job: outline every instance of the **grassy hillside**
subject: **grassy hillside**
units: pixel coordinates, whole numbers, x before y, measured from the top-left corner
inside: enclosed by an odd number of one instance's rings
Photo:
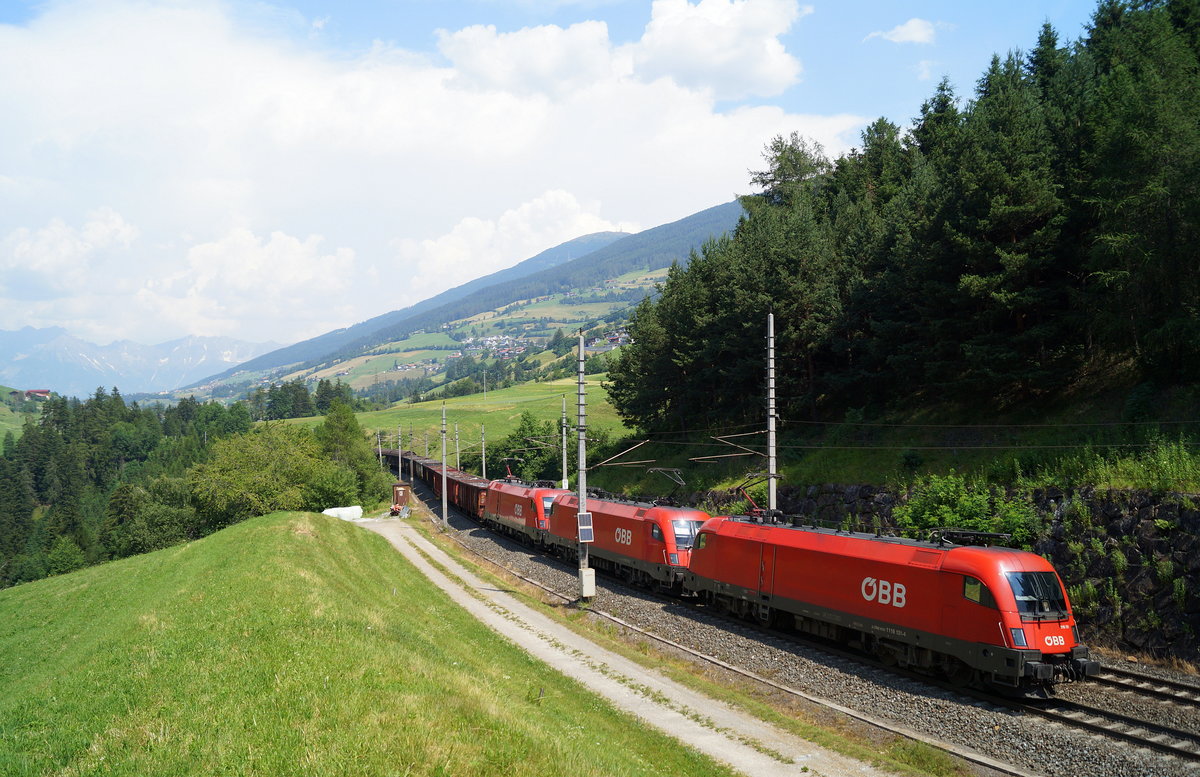
[[[0,441],[7,432],[12,432],[15,436],[19,435],[26,419],[31,417],[35,419],[40,411],[40,407],[32,403],[23,403],[28,407],[33,407],[37,412],[33,414],[20,412],[16,412],[7,402],[0,402]],[[0,386],[0,398],[7,399],[9,395],[14,389],[6,386]]]
[[[528,411],[540,419],[557,419],[561,417],[562,397],[566,395],[568,419],[573,423],[577,416],[577,388],[574,378],[536,383],[526,383],[503,389],[445,400],[447,420],[451,436],[454,422],[459,424],[460,440],[464,452],[472,444],[478,445],[480,423],[485,425],[488,440],[495,440],[512,432],[518,425],[522,412]],[[402,428],[407,446],[410,424],[417,437],[417,451],[423,453],[424,434],[428,431],[431,449],[439,445],[442,401],[437,400],[412,404],[400,403],[387,410],[356,414],[360,424],[371,433],[381,431],[386,435],[385,446],[393,446],[398,426]],[[615,438],[628,433],[615,413],[601,384],[605,375],[588,375],[586,383],[588,402],[588,423],[590,428],[608,428]],[[324,421],[321,417],[294,419],[288,423],[316,426]]]
[[[378,536],[325,516],[289,513],[256,518],[190,544],[0,591],[0,775],[348,774],[495,775],[727,774],[723,769],[623,716],[576,684],[551,673],[454,606]]]
[[[0,404],[0,439],[2,439],[5,433],[11,432],[15,435],[19,434],[24,422],[26,416],[16,413],[8,406],[4,404]]]

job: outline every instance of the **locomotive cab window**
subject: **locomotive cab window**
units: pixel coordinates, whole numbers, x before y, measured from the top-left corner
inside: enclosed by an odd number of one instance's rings
[[[963,589],[963,596],[968,600],[994,609],[998,608],[996,602],[993,596],[987,587],[979,579],[969,576],[964,576]]]
[[[686,549],[691,547],[695,541],[695,537],[703,521],[682,519],[672,521],[672,525],[677,547],[681,549]]]
[[[664,541],[664,536],[660,528],[657,524],[652,524],[651,529],[651,534],[653,539],[660,541]]]
[[[554,496],[542,496],[543,510],[543,514],[548,517],[551,515],[554,502]]]
[[[706,545],[707,538],[709,535],[709,533],[700,533],[697,537],[695,544],[695,550],[703,549]]]
[[[1012,588],[1018,611],[1024,621],[1067,618],[1068,612],[1065,598],[1057,576],[1052,572],[1010,572],[1005,575]]]

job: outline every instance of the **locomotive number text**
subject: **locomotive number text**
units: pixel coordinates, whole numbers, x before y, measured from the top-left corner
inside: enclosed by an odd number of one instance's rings
[[[893,606],[899,608],[905,607],[906,601],[906,588],[904,584],[891,582],[884,580],[878,580],[872,577],[863,578],[861,586],[861,594],[866,601],[876,601],[880,604]]]
[[[618,544],[631,545],[632,543],[632,533],[630,529],[617,528],[615,531],[615,540]]]

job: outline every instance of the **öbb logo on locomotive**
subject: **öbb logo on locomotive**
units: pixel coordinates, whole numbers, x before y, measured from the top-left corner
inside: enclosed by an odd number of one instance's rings
[[[906,604],[906,588],[904,584],[881,580],[871,577],[865,577],[861,585],[861,594],[866,601],[876,601],[880,604],[903,608]]]
[[[624,528],[615,528],[615,539],[616,543],[626,545],[632,545],[632,531]]]

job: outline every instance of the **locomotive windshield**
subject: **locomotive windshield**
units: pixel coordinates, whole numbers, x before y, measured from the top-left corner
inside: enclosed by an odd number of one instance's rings
[[[703,525],[703,521],[693,520],[679,519],[672,522],[675,537],[676,547],[680,549],[692,548],[698,529]]]
[[[1052,572],[1008,572],[1006,576],[1013,590],[1018,610],[1023,620],[1061,619],[1068,616],[1066,601],[1057,576]]]
[[[554,502],[554,496],[542,496],[543,515],[549,517],[552,511],[552,507]]]

